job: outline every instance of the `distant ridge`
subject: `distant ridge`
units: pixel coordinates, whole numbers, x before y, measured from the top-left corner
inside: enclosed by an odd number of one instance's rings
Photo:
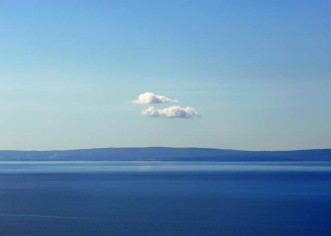
[[[306,150],[284,151],[245,151],[225,149],[197,148],[180,148],[158,147],[148,147],[144,148],[108,148],[86,149],[55,151],[0,151],[0,161],[331,161],[331,149],[318,149]]]

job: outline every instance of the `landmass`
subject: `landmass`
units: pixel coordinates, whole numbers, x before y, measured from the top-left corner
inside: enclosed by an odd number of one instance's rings
[[[7,151],[9,150],[0,151],[0,161],[228,161],[226,162],[233,161],[331,161],[331,149],[318,149],[304,150],[282,151],[248,151],[225,149],[199,148],[181,148],[159,147],[148,147],[144,148],[106,148],[88,149],[66,150],[40,151]]]

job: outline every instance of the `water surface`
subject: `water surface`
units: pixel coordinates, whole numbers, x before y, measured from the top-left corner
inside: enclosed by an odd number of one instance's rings
[[[331,236],[331,163],[325,162],[259,162],[249,163],[239,162],[235,163],[209,162],[0,162],[0,235],[118,235],[147,236],[151,235],[196,236],[222,235],[237,236],[252,235],[256,236],[275,235],[301,235]]]

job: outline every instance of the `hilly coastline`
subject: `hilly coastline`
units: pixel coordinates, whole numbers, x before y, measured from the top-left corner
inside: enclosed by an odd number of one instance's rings
[[[0,161],[331,161],[331,149],[318,149],[306,150],[284,151],[247,151],[224,149],[196,148],[180,148],[158,147],[149,147],[145,148],[108,148],[86,149],[55,151],[0,151]]]

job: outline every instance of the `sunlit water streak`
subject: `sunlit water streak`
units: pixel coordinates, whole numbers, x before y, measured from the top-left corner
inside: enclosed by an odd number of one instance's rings
[[[132,161],[128,162],[112,161],[83,161],[39,162],[30,161],[24,162],[7,162],[0,162],[0,173],[75,173],[98,172],[181,172],[223,172],[227,171],[231,172],[242,171],[249,171],[254,172],[258,171],[291,172],[331,172],[331,162],[182,162],[146,161]]]

